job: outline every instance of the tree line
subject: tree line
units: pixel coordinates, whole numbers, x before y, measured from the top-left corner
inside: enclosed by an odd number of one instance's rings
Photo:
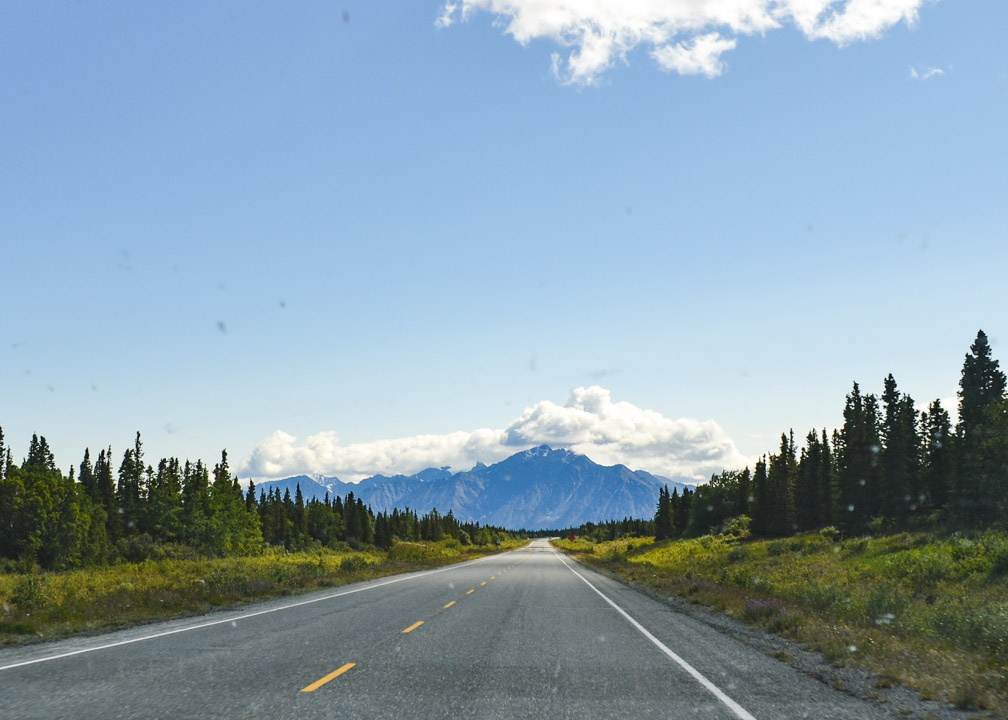
[[[347,544],[353,547],[372,546],[386,550],[396,541],[456,539],[461,544],[489,545],[509,536],[503,529],[459,522],[450,511],[444,516],[435,509],[421,516],[409,509],[375,513],[350,491],[345,497],[304,500],[299,484],[294,495],[271,488],[257,493],[254,482],[244,491],[229,467],[226,450],[211,470],[200,460],[180,462],[177,458],[160,459],[156,467],[145,463],[140,432],[114,472],[112,448],[100,450],[93,462],[88,448],[77,470],[65,475],[55,466],[54,457],[44,436],[32,435],[28,453],[20,465],[15,464],[0,427],[0,557],[26,567],[68,568],[191,553],[208,555],[255,554],[268,545],[298,550]]]
[[[1005,375],[991,354],[987,336],[981,329],[964,360],[958,391],[958,420],[954,428],[949,413],[937,398],[919,413],[911,396],[900,391],[892,374],[884,378],[882,395],[864,394],[857,382],[846,397],[843,426],[828,435],[825,429],[809,431],[799,452],[792,430],[782,434],[778,451],[761,457],[752,470],[724,471],[691,492],[660,490],[653,531],[657,538],[693,537],[713,532],[748,532],[768,538],[833,526],[847,536],[938,523],[975,525],[1008,521],[1008,404]]]

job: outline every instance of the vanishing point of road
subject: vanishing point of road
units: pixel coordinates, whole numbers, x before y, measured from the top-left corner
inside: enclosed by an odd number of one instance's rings
[[[602,576],[554,551],[545,539],[524,548],[452,566],[391,577],[200,617],[149,625],[109,634],[0,650],[0,719],[103,718],[455,718],[577,718],[714,718],[726,720],[784,718],[890,718],[882,706],[846,695],[632,589]]]

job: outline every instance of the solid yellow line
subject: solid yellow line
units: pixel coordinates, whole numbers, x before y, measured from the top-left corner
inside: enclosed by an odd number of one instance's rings
[[[300,692],[312,692],[320,687],[354,667],[355,667],[356,663],[347,663],[336,670],[313,683],[303,688]]]
[[[476,590],[474,589],[469,589],[466,594],[468,595],[473,593]]]
[[[480,584],[482,586],[484,586],[488,583],[485,581]]]
[[[443,606],[444,609],[447,609],[451,607],[456,604],[456,601],[452,601]]]
[[[402,634],[409,633],[423,625],[425,621],[418,621],[412,625],[402,631]]]

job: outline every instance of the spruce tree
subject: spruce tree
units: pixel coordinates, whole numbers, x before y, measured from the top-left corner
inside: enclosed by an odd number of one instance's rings
[[[122,519],[117,499],[116,488],[111,465],[112,451],[111,446],[106,450],[100,450],[98,458],[95,463],[94,470],[99,501],[105,511],[106,532],[110,541],[114,542],[122,536]]]
[[[761,536],[766,536],[770,534],[773,510],[772,501],[772,494],[768,482],[766,457],[762,456],[756,463],[752,481],[753,489],[752,517],[751,530],[754,535]]]
[[[303,547],[308,535],[307,528],[307,518],[303,495],[300,486],[297,482],[294,509],[294,541],[297,547]]]
[[[144,483],[144,469],[142,447],[139,431],[137,432],[134,447],[125,451],[118,473],[117,500],[122,516],[123,532],[128,535],[138,532],[141,524],[142,506],[142,495]]]
[[[100,503],[100,496],[98,492],[98,488],[93,466],[90,458],[89,449],[86,448],[83,460],[80,465],[78,480],[81,485],[83,491],[93,502]]]
[[[893,375],[889,374],[885,381],[883,394],[884,418],[881,429],[883,443],[880,482],[877,492],[881,514],[900,522],[904,521],[909,514],[917,510],[923,502],[919,463],[919,450],[920,442],[917,429],[917,417],[912,398],[899,392]]]
[[[667,484],[663,487],[659,488],[659,495],[658,506],[654,521],[655,523],[655,536],[656,540],[662,540],[671,539],[673,532],[673,524],[672,509],[670,501],[670,496]]]
[[[776,455],[771,455],[767,472],[767,513],[765,530],[767,534],[776,536],[790,534],[794,529],[793,484],[797,466],[792,432],[790,438],[788,434],[782,434],[780,452]]]
[[[806,444],[801,453],[795,487],[796,522],[799,530],[805,531],[819,527],[822,514],[822,510],[819,506],[821,499],[819,484],[822,474],[823,453],[819,438],[816,430],[811,430],[806,437]]]
[[[818,499],[817,504],[818,514],[816,526],[822,527],[832,524],[834,515],[835,467],[835,458],[824,427],[821,432],[821,440],[820,445],[822,456],[820,467],[820,474],[817,484],[817,491]]]
[[[161,542],[174,542],[182,538],[182,490],[183,476],[180,463],[176,458],[160,460],[157,471],[153,475],[148,485],[142,529],[155,540]]]
[[[844,425],[834,445],[837,458],[836,502],[835,517],[837,526],[847,534],[855,534],[865,532],[871,517],[877,514],[879,502],[872,494],[876,492],[878,459],[881,448],[878,433],[877,401],[874,395],[862,396],[859,386],[855,381],[852,391],[847,397],[844,413]]]
[[[693,497],[693,493],[688,487],[684,487],[681,495],[678,499],[674,513],[674,523],[676,530],[676,535],[681,536],[685,531],[688,525]]]
[[[965,359],[960,382],[959,401],[959,422],[957,426],[957,443],[959,450],[957,500],[963,510],[973,517],[989,519],[999,513],[999,509],[1005,505],[1004,469],[993,451],[998,441],[996,419],[990,416],[997,404],[1005,398],[1006,376],[999,368],[999,362],[993,359],[986,335],[980,330]]]
[[[949,501],[954,469],[954,440],[949,413],[942,407],[940,399],[936,399],[929,406],[927,412],[922,413],[921,424],[923,432],[923,454],[925,487],[931,507],[944,508]]]

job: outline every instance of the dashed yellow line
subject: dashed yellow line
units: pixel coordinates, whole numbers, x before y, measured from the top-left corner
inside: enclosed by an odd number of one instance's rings
[[[447,609],[451,607],[456,604],[456,601],[452,601],[443,606],[443,609]]]
[[[471,589],[466,592],[467,595],[471,594],[475,592],[475,589]]]
[[[493,576],[489,579],[492,580],[496,579],[496,576]]]
[[[482,581],[484,582],[481,582],[480,586],[484,586],[487,585],[487,581]]]
[[[345,664],[336,670],[302,689],[301,692],[312,692],[320,687],[353,668],[357,664],[352,662]]]
[[[403,634],[409,633],[423,625],[425,621],[418,621],[412,625],[402,631]]]

